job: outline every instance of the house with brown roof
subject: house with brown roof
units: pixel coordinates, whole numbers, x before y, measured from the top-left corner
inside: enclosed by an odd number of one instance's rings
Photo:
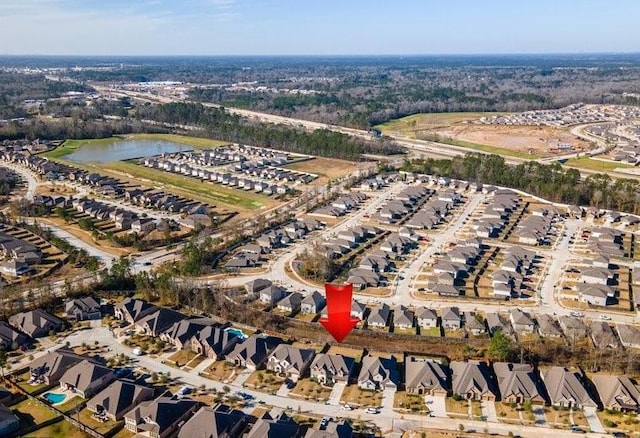
[[[332,385],[338,382],[343,382],[348,383],[354,368],[355,360],[350,357],[341,355],[320,353],[316,355],[310,366],[310,374],[312,379],[324,385]]]
[[[219,325],[210,325],[205,327],[190,338],[189,343],[190,349],[195,353],[203,355],[210,359],[216,360],[220,360],[238,344],[243,341],[237,333]]]
[[[124,320],[132,324],[147,315],[157,310],[156,306],[144,300],[134,299],[128,297],[114,306],[114,313],[115,317],[121,320]]]
[[[361,370],[358,377],[357,384],[362,389],[379,391],[388,388],[395,389],[399,383],[399,379],[397,373],[395,360],[366,355],[362,358],[361,365]]]
[[[407,357],[405,360],[405,386],[407,394],[424,395],[436,395],[445,396],[449,395],[451,388],[448,368],[438,362],[429,359],[421,360],[414,357]]]
[[[451,362],[450,366],[452,375],[452,392],[467,400],[475,400],[496,401],[498,394],[498,390],[494,376],[489,367],[485,362],[471,360],[465,362],[455,361]]]
[[[234,365],[247,368],[254,371],[262,367],[271,351],[278,345],[282,343],[281,339],[260,334],[254,334],[247,338],[242,343],[236,344],[229,354],[226,355],[226,360]]]
[[[267,370],[271,371],[279,375],[285,376],[294,382],[300,379],[304,374],[309,366],[315,355],[315,350],[311,349],[302,349],[286,344],[280,344],[269,354],[266,365]]]
[[[528,364],[517,364],[511,363],[500,362],[492,364],[496,376],[501,396],[503,402],[520,404],[526,401],[530,401],[536,404],[545,404],[545,399],[539,381],[532,366]]]
[[[640,408],[640,386],[635,380],[625,376],[619,376],[598,374],[592,377],[592,381],[598,393],[603,406],[606,409],[622,412],[637,412]]]
[[[187,318],[186,314],[167,308],[161,307],[152,312],[135,322],[136,329],[156,338],[163,333],[171,328],[175,323]]]
[[[99,319],[101,318],[101,306],[92,296],[86,296],[88,297],[72,298],[68,299],[65,303],[65,312],[67,320],[72,321],[77,321]]]
[[[573,372],[566,368],[560,366],[556,366],[542,372],[541,375],[548,393],[552,405],[563,408],[572,408],[581,409],[585,407],[597,407],[597,403],[591,397],[584,384],[586,377],[580,372]]]

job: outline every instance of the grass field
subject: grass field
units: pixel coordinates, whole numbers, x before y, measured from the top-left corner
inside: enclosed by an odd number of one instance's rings
[[[230,188],[221,185],[205,182],[198,179],[166,172],[138,165],[131,162],[121,161],[103,164],[94,170],[109,171],[116,174],[119,178],[126,177],[135,182],[143,180],[154,185],[164,186],[169,191],[181,196],[212,204],[222,203],[232,207],[247,210],[252,210],[262,208],[270,208],[276,205],[277,201],[264,195]]]
[[[622,163],[593,159],[589,157],[582,157],[580,158],[572,158],[568,160],[565,164],[568,166],[604,172],[613,171],[618,168],[633,168],[634,166]]]
[[[389,121],[377,126],[377,128],[383,131],[390,131],[403,132],[437,128],[442,127],[446,127],[463,122],[478,119],[484,116],[503,115],[509,113],[479,112],[455,112],[451,113],[439,113],[417,114]]]
[[[56,423],[26,435],[24,437],[33,438],[82,438],[89,437],[89,435],[77,429],[67,421],[60,421]]]
[[[317,174],[317,175],[324,176],[332,180],[343,176],[353,171],[358,165],[358,163],[342,160],[319,157],[284,166],[283,167],[293,170]]]

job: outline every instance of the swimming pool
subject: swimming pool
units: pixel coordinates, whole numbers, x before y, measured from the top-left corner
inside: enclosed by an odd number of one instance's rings
[[[246,339],[247,337],[242,331],[242,330],[234,328],[227,328],[226,331],[227,331],[234,334],[240,338],[241,339]]]
[[[67,397],[65,394],[48,392],[43,395],[44,398],[52,404],[57,404],[63,402],[66,398]]]

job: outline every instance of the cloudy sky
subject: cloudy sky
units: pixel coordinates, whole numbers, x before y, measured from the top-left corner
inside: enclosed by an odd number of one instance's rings
[[[263,55],[434,54],[549,53],[587,52],[640,52],[640,1],[636,0],[372,0],[0,0],[0,54],[93,55]]]

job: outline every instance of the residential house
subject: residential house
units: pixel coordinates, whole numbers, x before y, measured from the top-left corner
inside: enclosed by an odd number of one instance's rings
[[[313,291],[312,293],[308,295],[302,300],[301,305],[301,312],[306,314],[310,314],[319,313],[325,305],[325,299],[323,295],[317,291]]]
[[[99,391],[114,380],[116,377],[113,371],[109,368],[88,360],[84,360],[67,369],[59,380],[61,389],[73,392],[79,395],[83,398],[87,398]]]
[[[263,438],[267,437],[290,438],[302,438],[303,429],[295,422],[284,415],[274,419],[268,416],[258,419],[249,432],[243,438]]]
[[[526,401],[530,401],[536,404],[544,404],[545,400],[543,392],[540,388],[539,381],[535,374],[532,366],[528,364],[517,364],[511,363],[500,362],[492,364],[496,376],[501,396],[503,402],[520,404]]]
[[[516,308],[510,312],[509,318],[514,329],[516,333],[534,333],[535,329],[535,323],[530,315]]]
[[[11,436],[20,429],[20,420],[11,409],[4,405],[5,404],[0,403],[0,436]]]
[[[588,330],[584,323],[580,319],[576,317],[565,315],[561,315],[558,319],[560,325],[566,337],[570,339],[578,339],[583,338],[588,336]]]
[[[352,301],[350,316],[354,318],[357,318],[361,320],[364,320],[365,313],[367,312],[367,308],[366,308],[365,304],[355,300]]]
[[[538,328],[538,332],[542,337],[559,338],[563,336],[562,330],[557,320],[553,316],[545,314],[542,314],[537,317]]]
[[[72,321],[77,321],[99,319],[101,318],[101,305],[92,297],[87,295],[87,297],[67,299],[65,303],[65,311],[67,320]]]
[[[500,330],[504,334],[510,337],[514,337],[514,330],[509,320],[502,315],[495,312],[490,312],[486,314],[486,323],[490,334],[493,335],[496,331]]]
[[[300,311],[302,300],[303,302],[303,297],[299,292],[294,292],[278,301],[277,306],[278,309],[284,312],[287,312],[291,314],[298,313],[296,312]]]
[[[181,423],[185,422],[187,418],[199,408],[200,404],[199,402],[186,398],[177,399],[169,396],[162,396],[156,399],[142,402],[125,414],[125,428],[129,431],[135,433],[148,433],[151,438],[164,438],[174,433],[178,428]]]
[[[402,329],[406,330],[411,329],[414,325],[414,313],[403,306],[399,306],[394,309],[393,318],[393,324],[395,329]]]
[[[250,417],[246,415],[241,411],[231,409],[224,405],[217,405],[215,406],[203,406],[181,427],[178,433],[178,438],[241,438],[245,430],[248,426]]]
[[[585,377],[577,372],[573,372],[561,366],[555,366],[542,372],[541,375],[547,390],[552,405],[563,408],[572,408],[581,409],[585,407],[597,407],[596,403],[589,394],[584,384]]]
[[[132,324],[148,314],[157,310],[158,308],[154,305],[144,300],[134,299],[128,297],[114,306],[114,314],[116,318],[126,321]]]
[[[137,329],[153,337],[158,337],[167,330],[169,330],[175,323],[187,318],[187,316],[180,312],[167,308],[160,307],[155,310],[155,311],[140,319],[135,324]]]
[[[622,412],[638,412],[640,409],[640,387],[636,381],[626,376],[602,375],[593,375],[592,381],[598,393],[603,406],[606,409]]]
[[[353,427],[345,420],[335,421],[331,420],[323,427],[316,429],[309,428],[303,438],[353,438]]]
[[[197,333],[192,336],[189,342],[191,351],[205,356],[210,359],[218,360],[222,358],[238,344],[243,340],[237,333],[219,325],[210,325],[205,327]]]
[[[407,393],[417,395],[447,396],[451,390],[448,368],[438,362],[429,359],[419,360],[414,357],[407,357],[405,360],[405,385]]]
[[[493,375],[487,363],[479,361],[471,360],[465,362],[455,361],[451,362],[450,366],[452,374],[452,392],[465,399],[472,400],[476,400],[495,401],[497,397],[497,386]]]
[[[160,335],[161,339],[177,347],[177,349],[186,349],[191,347],[190,340],[207,326],[216,326],[220,325],[210,318],[204,318],[198,317],[196,318],[188,318],[182,319],[176,322]]]
[[[427,308],[423,308],[418,311],[416,316],[417,318],[417,324],[422,328],[433,328],[438,326],[438,318],[436,313],[434,310]]]
[[[615,299],[615,290],[610,286],[601,284],[583,283],[578,283],[576,286],[578,293],[578,300],[596,306],[607,306],[608,304],[612,304]]]
[[[462,319],[460,315],[458,307],[447,307],[442,310],[441,319],[441,326],[445,329],[456,330],[462,328]]]
[[[316,352],[312,349],[302,349],[286,344],[279,344],[271,353],[268,358],[266,366],[268,370],[284,376],[295,382],[301,378],[306,371]]]
[[[51,331],[58,331],[63,328],[64,322],[58,318],[41,309],[36,309],[31,311],[18,313],[9,317],[8,322],[12,326],[33,338],[48,336]]]
[[[5,322],[1,320],[0,325],[0,349],[5,350],[3,351],[15,350],[23,346],[27,346],[30,342],[28,337]]]
[[[487,332],[485,322],[483,317],[479,314],[471,312],[464,312],[464,327],[467,332],[472,335],[477,336],[481,335]]]
[[[153,399],[154,392],[153,388],[143,386],[128,381],[116,380],[93,397],[87,403],[87,408],[96,414],[100,418],[104,418],[115,421],[121,421],[124,417],[125,413],[142,402]]]
[[[591,337],[595,347],[599,349],[611,348],[615,348],[619,346],[617,338],[611,327],[607,322],[603,321],[594,320],[590,322],[589,326]]]
[[[263,289],[259,290],[259,300],[264,303],[272,306],[274,305],[285,296],[286,292],[284,289],[279,286],[272,285]]]
[[[65,348],[58,348],[60,349],[50,351],[31,362],[30,367],[31,379],[36,383],[44,383],[48,385],[52,385],[58,383],[63,374],[71,367],[83,361],[87,360],[84,356],[80,356]]]
[[[395,360],[376,357],[370,355],[366,355],[362,359],[361,369],[357,383],[361,389],[372,390],[395,389],[399,383],[397,373]]]
[[[617,333],[621,343],[625,348],[640,348],[640,330],[635,326],[630,325],[626,324],[616,324]]]
[[[381,328],[386,327],[389,320],[390,312],[390,307],[386,304],[383,303],[373,308],[370,313],[367,319],[367,325],[370,327],[376,327]]]
[[[312,379],[324,385],[332,385],[338,382],[348,383],[354,368],[355,361],[353,358],[341,355],[329,354],[322,353],[316,355],[310,367],[310,374]]]
[[[230,353],[226,355],[226,360],[234,365],[247,368],[254,371],[262,367],[270,352],[278,345],[282,343],[281,339],[274,337],[267,336],[259,334],[253,334],[242,342],[234,346]]]

